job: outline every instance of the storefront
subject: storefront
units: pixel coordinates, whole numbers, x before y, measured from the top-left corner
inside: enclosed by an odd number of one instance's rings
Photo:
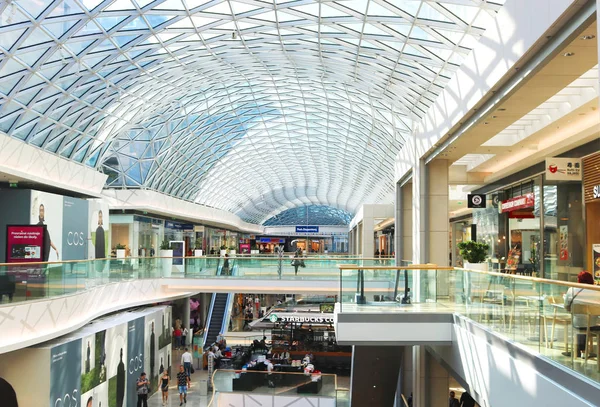
[[[585,248],[587,269],[594,274],[595,284],[600,284],[600,154],[596,153],[583,159],[584,183],[585,217],[586,229],[586,243]]]
[[[152,249],[154,249],[154,255],[157,255],[160,244],[164,231],[164,220],[146,216],[127,214],[111,213],[110,221],[111,229],[111,239],[113,246],[113,253],[118,248],[126,250],[126,256],[138,256],[142,257],[152,255]]]
[[[167,241],[185,241],[185,256],[193,256],[193,251],[195,244],[196,237],[193,224],[189,224],[172,221],[165,221],[165,231],[164,236]]]

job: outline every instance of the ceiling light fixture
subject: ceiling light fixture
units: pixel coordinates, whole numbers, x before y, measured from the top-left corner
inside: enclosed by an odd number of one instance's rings
[[[566,52],[562,55],[565,57],[570,57],[576,54],[572,52]]]
[[[595,35],[589,34],[591,35],[585,35],[580,38],[583,40],[590,40],[595,38]]]
[[[506,108],[499,108],[498,111],[506,111]]]

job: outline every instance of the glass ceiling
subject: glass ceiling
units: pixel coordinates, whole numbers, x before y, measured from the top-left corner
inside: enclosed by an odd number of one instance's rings
[[[5,0],[0,3],[0,130],[29,144],[107,173],[109,188],[145,188],[236,213],[247,221],[261,223],[284,210],[305,205],[324,205],[353,213],[364,203],[393,201],[393,161],[414,123],[422,117],[499,10],[504,0],[492,2],[481,0],[270,0]]]
[[[353,217],[352,214],[342,210],[326,206],[318,205],[311,205],[309,206],[302,206],[288,209],[269,219],[262,224],[265,226],[316,225],[323,226],[344,226],[349,225]]]

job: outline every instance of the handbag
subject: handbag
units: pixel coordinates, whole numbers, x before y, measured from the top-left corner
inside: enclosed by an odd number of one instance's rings
[[[194,370],[193,366],[191,366],[191,371],[190,369],[191,373],[191,374],[195,373],[195,368]]]

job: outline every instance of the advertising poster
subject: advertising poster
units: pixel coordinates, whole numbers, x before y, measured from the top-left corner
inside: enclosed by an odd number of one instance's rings
[[[39,191],[31,191],[30,223],[33,225],[46,225],[46,231],[44,235],[44,245],[42,249],[42,255],[43,261],[55,262],[61,260],[63,236],[63,198],[62,196]]]
[[[107,258],[110,253],[110,236],[109,209],[108,204],[100,200],[88,200],[89,233],[88,258],[93,259],[102,259]]]
[[[29,225],[9,225],[7,228],[7,244],[6,263],[25,262],[39,262],[43,261],[43,250],[44,244],[45,226]]]
[[[129,386],[127,393],[127,406],[136,406],[137,400],[137,393],[132,389],[142,371],[144,371],[144,328],[145,318],[141,317],[127,323],[127,328],[128,333],[127,346],[128,361],[127,368],[127,382]],[[156,387],[152,387],[152,390],[156,390]]]
[[[568,239],[568,227],[569,226],[563,225],[559,227],[559,256],[560,260],[568,260],[569,256]]]
[[[157,389],[158,377],[158,372],[159,366],[157,362],[158,354],[158,337],[157,329],[161,329],[157,325],[157,320],[159,316],[159,313],[155,313],[145,317],[145,338],[144,355],[145,359],[144,364],[145,371],[150,379],[152,389]]]
[[[128,360],[127,349],[127,331],[128,325],[124,323],[106,330],[107,335],[106,344],[107,354],[106,363],[108,387],[108,407],[125,407],[124,401],[127,388],[126,377],[126,364]]]
[[[82,358],[81,349],[82,349],[81,338],[64,344],[53,347],[50,352],[50,406],[57,407],[77,406],[81,397],[81,362]],[[35,387],[31,387],[33,392]]]
[[[600,244],[593,244],[592,247],[592,254],[593,264],[594,276],[595,284],[600,284]]]
[[[97,407],[103,405],[108,407],[108,390],[106,366],[106,330],[101,331],[83,338],[81,342],[82,347],[81,378],[81,405],[87,407],[89,402],[92,407]]]
[[[170,246],[173,251],[173,265],[176,266],[177,271],[183,272],[183,258],[185,254],[185,241],[170,241]]]
[[[62,244],[62,260],[83,260],[87,258],[87,241],[89,225],[88,224],[88,204],[86,200],[64,196],[63,199],[63,221]]]
[[[172,316],[171,312],[171,308],[167,308],[162,315],[161,320],[161,324],[159,332],[159,348],[162,349],[166,347],[166,346],[170,346],[172,342],[171,329],[170,330]]]

